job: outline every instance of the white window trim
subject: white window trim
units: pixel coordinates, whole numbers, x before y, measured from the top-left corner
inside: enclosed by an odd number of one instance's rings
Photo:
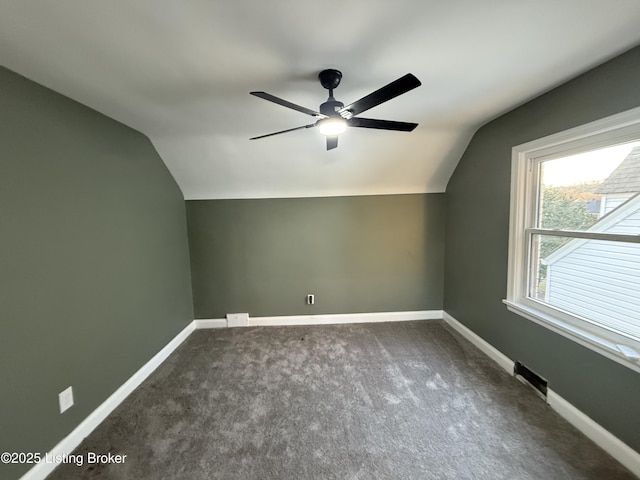
[[[531,215],[535,209],[530,206],[536,202],[536,175],[528,174],[541,158],[565,156],[610,145],[640,139],[640,107],[577,127],[513,147],[512,152],[512,170],[507,295],[503,301],[509,310],[549,329],[640,373],[640,340],[585,321],[580,318],[527,297],[526,275],[528,267],[525,228],[533,226]]]

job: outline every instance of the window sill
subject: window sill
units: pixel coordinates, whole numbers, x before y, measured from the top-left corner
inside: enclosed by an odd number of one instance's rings
[[[511,312],[528,319],[569,339],[578,343],[587,348],[638,372],[640,372],[640,359],[636,355],[635,349],[627,346],[623,346],[594,334],[562,320],[554,316],[549,315],[534,308],[505,299],[503,302]]]

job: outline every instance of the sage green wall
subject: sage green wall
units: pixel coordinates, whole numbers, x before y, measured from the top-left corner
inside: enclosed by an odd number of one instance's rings
[[[187,201],[187,210],[195,311],[197,318],[222,318],[230,312],[247,312],[252,316],[399,311],[442,309],[444,196],[439,194],[285,199]],[[316,294],[316,304],[310,307],[304,303],[307,292]]]
[[[0,67],[0,392],[0,452],[46,452],[52,448],[193,319],[185,209],[181,192],[147,137],[90,109]],[[77,404],[61,415],[58,409],[58,393],[72,385]],[[0,479],[18,478],[29,466],[0,466]]]
[[[640,105],[640,46],[488,123],[475,134],[453,175],[446,190],[446,215],[445,310],[450,314],[512,359],[522,362],[547,379],[551,388],[636,450],[640,451],[640,380],[639,374],[525,319],[508,311],[501,301],[506,295],[511,150],[513,146],[629,109]]]

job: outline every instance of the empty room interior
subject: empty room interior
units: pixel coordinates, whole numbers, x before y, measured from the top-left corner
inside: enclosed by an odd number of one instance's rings
[[[314,2],[274,1],[0,1],[0,479],[631,479],[640,477],[640,2],[633,0],[392,2],[359,0]]]

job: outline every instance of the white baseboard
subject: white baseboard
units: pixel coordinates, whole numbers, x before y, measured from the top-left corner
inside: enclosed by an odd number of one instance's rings
[[[443,316],[444,321],[478,348],[486,355],[493,360],[511,375],[513,375],[514,369],[514,361],[509,358],[472,331],[463,325],[453,317],[444,311]]]
[[[442,319],[443,310],[430,310],[427,311],[385,312],[344,314],[295,315],[285,316],[249,317],[249,326],[274,326],[297,325],[311,325],[334,324],[390,322],[403,321]]]
[[[227,319],[196,319],[194,321],[195,329],[202,329],[223,328],[227,327]]]
[[[229,319],[201,319],[195,320],[196,329],[216,328],[250,326],[324,325],[331,324],[362,323],[392,322],[399,321],[428,320],[439,320],[443,318],[443,310],[430,310],[424,311],[384,312],[345,314],[292,315],[278,316],[248,317],[248,323],[239,324],[233,322],[229,323]]]
[[[640,454],[634,450],[622,441],[552,390],[548,388],[547,395],[547,402],[549,406],[590,439],[613,457],[633,473],[640,478]]]
[[[551,389],[547,389],[547,402],[549,406],[580,431],[637,476],[640,477],[640,454],[627,445]],[[514,362],[498,350],[462,324],[445,311],[443,317],[444,321],[477,347],[490,358],[511,374],[513,374]]]
[[[62,440],[47,454],[49,458],[71,454],[76,447],[132,392],[195,330],[195,322],[191,322],[163,348],[134,374],[77,426],[73,431]],[[23,475],[19,480],[42,480],[56,468],[59,464],[41,461]]]

